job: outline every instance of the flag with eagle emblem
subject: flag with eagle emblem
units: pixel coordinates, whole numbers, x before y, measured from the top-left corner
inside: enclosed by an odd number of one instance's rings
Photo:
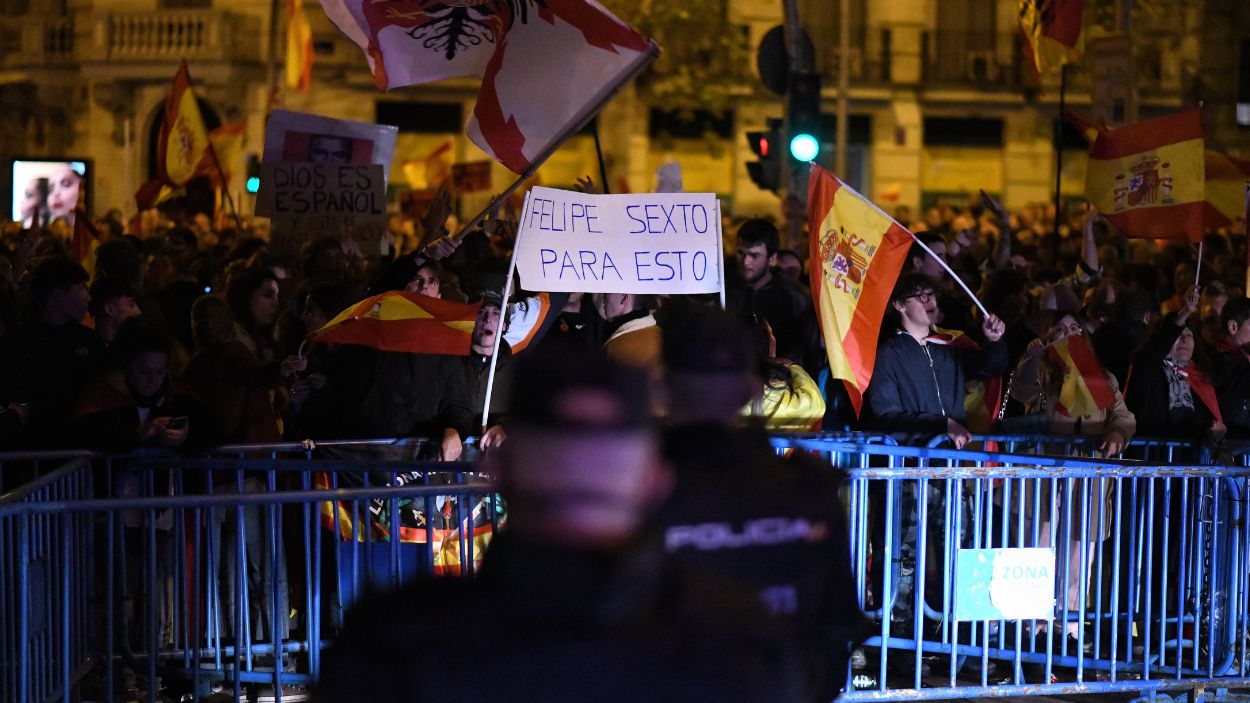
[[[487,153],[514,172],[522,173],[570,130],[591,116],[591,111],[654,56],[656,45],[591,0],[321,0],[322,7],[338,28],[364,51],[379,90],[474,75],[482,79],[478,99],[467,127],[468,136]]]

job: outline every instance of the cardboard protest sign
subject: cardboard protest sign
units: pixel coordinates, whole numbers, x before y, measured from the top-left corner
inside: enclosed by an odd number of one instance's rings
[[[275,110],[269,118],[261,167],[261,181],[256,203],[256,214],[272,218],[271,246],[278,250],[297,252],[304,242],[327,236],[350,238],[367,253],[385,252],[386,210],[386,175],[394,152],[397,130],[394,126],[334,119],[317,115]]]
[[[277,248],[297,248],[304,241],[324,236],[351,237],[360,247],[378,251],[386,228],[386,190],[383,166],[377,164],[343,165],[324,163],[278,163],[262,165],[261,181],[269,185],[258,194],[257,207],[271,213],[274,244]]]
[[[516,263],[524,289],[555,292],[684,293],[717,293],[722,287],[722,265],[719,205],[714,193],[597,195],[537,187],[533,188],[518,233]]]
[[[268,118],[262,163],[289,162],[314,162],[347,163],[355,165],[374,163],[389,167],[394,153],[398,127],[330,118],[318,115],[275,109]]]

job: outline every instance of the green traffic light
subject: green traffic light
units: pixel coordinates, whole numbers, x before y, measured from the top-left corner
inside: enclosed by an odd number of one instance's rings
[[[792,137],[790,144],[790,152],[795,159],[802,162],[811,162],[818,156],[820,147],[818,140],[811,134],[801,133]]]

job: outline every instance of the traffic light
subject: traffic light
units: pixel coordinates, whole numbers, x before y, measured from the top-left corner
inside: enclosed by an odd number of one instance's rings
[[[260,164],[258,156],[250,153],[246,158],[246,177],[245,186],[248,193],[255,194],[259,191],[260,181]]]
[[[746,136],[750,147],[759,160],[747,163],[747,170],[753,182],[761,189],[776,192],[781,186],[781,174],[782,120],[768,119],[768,131],[749,131]]]
[[[819,156],[821,142],[820,137],[821,116],[820,75],[812,73],[791,72],[787,92],[787,111],[790,138],[789,149],[792,158],[803,163],[811,162]]]

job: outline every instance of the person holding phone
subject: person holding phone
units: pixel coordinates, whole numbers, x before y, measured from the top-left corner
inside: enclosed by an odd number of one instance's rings
[[[195,411],[193,401],[173,387],[168,369],[170,341],[168,335],[137,317],[123,323],[114,342],[119,362],[118,367],[97,378],[85,387],[77,402],[69,433],[75,446],[98,450],[121,452],[147,447],[184,448],[190,439],[193,424],[189,418]]]

